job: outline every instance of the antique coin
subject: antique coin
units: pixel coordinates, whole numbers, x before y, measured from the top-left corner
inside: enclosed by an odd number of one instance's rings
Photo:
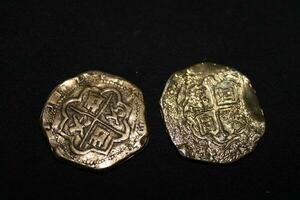
[[[120,77],[97,71],[91,71],[79,75],[62,83],[54,89],[46,103],[41,116],[42,124],[52,149],[57,156],[84,166],[95,169],[104,169],[130,157],[142,148],[147,143],[148,137],[147,129],[145,121],[145,110],[142,93],[137,87]]]
[[[263,113],[258,102],[255,92],[251,85],[250,81],[244,75],[233,69],[225,66],[209,63],[201,63],[175,73],[171,76],[166,85],[160,102],[164,119],[170,136],[172,141],[178,149],[179,153],[188,158],[216,163],[229,163],[237,160],[251,152],[255,147],[258,141],[264,133],[265,129],[265,125]]]

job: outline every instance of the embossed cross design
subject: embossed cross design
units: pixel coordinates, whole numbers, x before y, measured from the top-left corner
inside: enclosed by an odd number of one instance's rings
[[[69,116],[68,113],[72,113],[72,117],[66,117],[68,118],[64,124],[69,127],[69,132],[80,132],[80,134],[74,134],[71,148],[76,153],[85,153],[88,151],[95,151],[102,154],[107,154],[111,149],[114,142],[122,141],[128,137],[130,131],[130,127],[128,123],[128,118],[130,114],[130,107],[121,101],[122,100],[121,95],[116,89],[106,89],[102,91],[94,91],[89,88],[83,91],[78,99],[68,101],[66,108],[66,115]]]
[[[232,134],[234,131],[230,125],[224,122],[224,120],[229,120],[228,117],[230,112],[234,105],[236,105],[238,101],[238,96],[237,89],[234,83],[230,81],[225,80],[216,84],[212,89],[211,86],[204,86],[209,92],[205,93],[204,99],[206,100],[206,105],[202,113],[196,117],[198,124],[200,128],[201,135],[211,134],[211,135],[215,136],[219,133],[226,133]]]

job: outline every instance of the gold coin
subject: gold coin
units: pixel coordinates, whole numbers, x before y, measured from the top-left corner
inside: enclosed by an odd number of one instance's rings
[[[145,110],[142,92],[137,87],[120,77],[97,71],[91,71],[79,75],[62,83],[54,89],[46,103],[41,116],[42,124],[52,149],[57,156],[78,164],[95,169],[104,169],[130,157],[142,148],[147,142],[148,136],[144,113]]]
[[[230,163],[239,159],[253,151],[258,141],[264,133],[265,129],[265,123],[262,109],[260,107],[254,90],[248,78],[243,75],[239,72],[231,68],[225,66],[209,63],[201,63],[175,73],[171,76],[166,85],[160,101],[163,116],[171,139],[177,148],[181,155],[188,158],[215,163]]]

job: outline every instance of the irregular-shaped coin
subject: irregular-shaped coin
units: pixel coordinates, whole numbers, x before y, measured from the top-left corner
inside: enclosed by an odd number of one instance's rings
[[[42,125],[45,131],[52,150],[60,157],[87,167],[97,169],[104,169],[130,157],[142,148],[148,140],[148,136],[144,113],[145,109],[144,105],[142,92],[135,86],[122,78],[98,71],[91,71],[79,75],[62,83],[54,89],[46,103],[41,115]]]
[[[192,159],[206,161],[216,163],[229,163],[237,160],[251,152],[254,148],[265,130],[265,123],[263,113],[258,102],[255,92],[247,78],[236,70],[225,66],[209,63],[201,63],[175,73],[171,76],[166,85],[160,102],[164,119],[169,133],[173,142],[178,149],[181,155]]]

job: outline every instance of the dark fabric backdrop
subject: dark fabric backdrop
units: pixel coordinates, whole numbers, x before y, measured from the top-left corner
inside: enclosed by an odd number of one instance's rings
[[[299,6],[291,1],[197,1],[158,3],[148,1],[130,2],[99,1],[95,3],[86,1],[58,2],[35,1],[30,3],[26,1],[0,1],[0,48],[1,96],[0,100],[1,122],[1,196],[5,199],[12,197],[39,199],[43,197],[59,199],[79,198],[83,199],[124,198],[129,196],[141,199],[163,197],[167,199],[207,199],[237,197],[245,199],[253,196],[273,199],[282,195],[288,195],[290,199],[299,197],[299,109],[299,30]],[[253,154],[231,165],[214,165],[191,161],[181,158],[165,131],[165,127],[159,111],[159,99],[167,79],[175,71],[196,63],[205,61],[214,62],[234,67],[249,77],[255,87],[266,117],[266,132]],[[54,157],[44,136],[39,121],[40,113],[47,98],[52,89],[61,82],[82,72],[95,69],[124,77],[141,88],[144,93],[150,137],[147,147],[137,155],[113,169],[105,172],[95,172],[77,168]]]

